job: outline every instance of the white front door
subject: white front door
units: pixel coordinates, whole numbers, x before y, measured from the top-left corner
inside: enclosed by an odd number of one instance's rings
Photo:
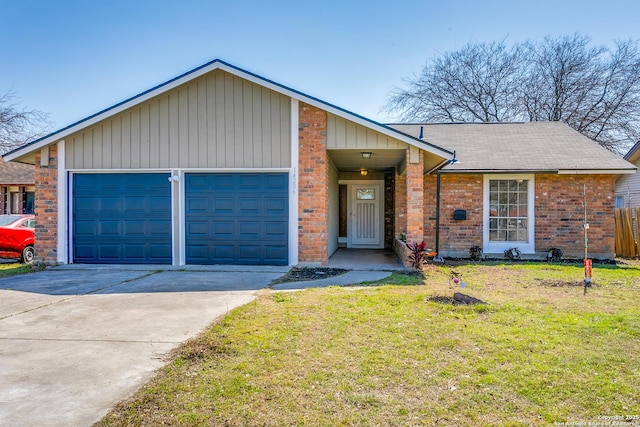
[[[350,204],[349,208],[350,226],[348,231],[349,241],[348,247],[359,248],[384,248],[383,233],[383,202],[382,185],[377,183],[367,183],[365,184],[352,184],[350,190]]]

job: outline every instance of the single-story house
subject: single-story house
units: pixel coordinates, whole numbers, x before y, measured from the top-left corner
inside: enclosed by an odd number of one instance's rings
[[[552,246],[561,248],[567,256],[580,256],[583,250],[583,188],[586,188],[593,257],[613,257],[613,200],[616,175],[635,172],[635,167],[561,124],[547,123],[496,125],[384,125],[219,60],[215,60],[5,155],[6,159],[35,165],[36,197],[36,246],[38,259],[53,263],[117,263],[323,265],[340,246],[348,248],[392,248],[401,234],[410,242],[423,241],[438,248],[442,256],[466,256],[471,246],[481,245],[485,253],[498,253],[511,245],[532,256],[543,254]]]
[[[619,176],[616,183],[615,194],[615,207],[618,208],[628,207],[635,208],[640,208],[640,173],[636,173],[634,174],[627,174]],[[625,154],[624,159],[633,164],[637,167],[640,167],[640,140]]]
[[[15,162],[7,162],[0,158],[0,214],[34,214],[34,209],[35,193],[34,166]]]
[[[516,247],[525,255],[543,257],[552,248],[560,248],[567,257],[579,258],[584,255],[584,222],[589,224],[588,235],[589,257],[607,259],[614,258],[613,190],[617,176],[635,172],[632,165],[561,122],[531,122],[521,123],[405,124],[389,125],[407,134],[420,136],[438,146],[456,153],[458,162],[448,164],[435,173],[425,175],[425,198],[437,201],[425,204],[425,237],[428,244],[438,248],[438,252],[447,256],[468,257],[471,246],[479,246],[485,254],[501,255],[508,249]]]

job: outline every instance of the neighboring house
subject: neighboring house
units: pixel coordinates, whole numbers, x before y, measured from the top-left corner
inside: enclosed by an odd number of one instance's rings
[[[24,164],[13,162],[6,162],[0,158],[0,214],[11,214],[34,213],[34,196],[35,192],[34,169],[33,165]]]
[[[640,207],[640,173],[636,173],[631,175],[623,175],[619,176],[616,183],[615,196],[615,208],[632,207]],[[638,167],[640,166],[640,140],[632,147],[624,157],[624,159]]]
[[[38,190],[36,236],[39,260],[66,263],[115,263],[323,265],[339,246],[350,248],[391,248],[401,233],[410,241],[423,241],[435,245],[435,221],[440,221],[439,238],[440,255],[467,256],[469,247],[478,244],[488,253],[513,245],[530,255],[544,255],[550,246],[558,246],[569,256],[580,256],[583,249],[583,184],[586,184],[592,251],[598,257],[613,257],[613,190],[616,175],[634,172],[636,168],[562,125],[544,123],[507,125],[452,125],[449,136],[445,126],[426,126],[421,139],[418,125],[388,127],[221,61],[216,60],[5,155],[6,159],[35,164]],[[453,220],[454,210],[466,210],[466,219]],[[454,150],[461,162],[453,165]],[[440,180],[440,199],[435,191]]]

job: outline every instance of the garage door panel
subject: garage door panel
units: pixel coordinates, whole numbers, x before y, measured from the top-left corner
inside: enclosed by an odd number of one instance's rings
[[[93,221],[76,221],[74,224],[74,234],[76,235],[83,236],[81,235],[90,236],[97,234],[97,224]]]
[[[106,245],[98,245],[98,260],[120,260],[123,256],[121,249],[121,246],[117,245],[110,245],[104,244]]]
[[[100,211],[105,212],[119,212],[123,209],[121,197],[117,196],[111,196],[113,197],[105,196],[101,197],[103,198],[98,199],[98,204]]]
[[[213,196],[212,199],[213,212],[217,214],[223,214],[225,213],[230,214],[234,212],[235,204],[235,200],[231,198],[222,198]]]
[[[287,211],[287,200],[283,198],[268,198],[264,200],[265,206],[265,212],[269,214],[274,213],[283,213]]]
[[[192,211],[201,211],[206,212],[208,209],[208,199],[204,198],[193,198],[188,201],[188,209]]]
[[[274,237],[278,238],[287,231],[288,224],[284,222],[264,222],[264,229],[265,231],[264,236],[265,238]]]
[[[172,233],[172,224],[170,220],[157,220],[151,219],[148,221],[149,229],[148,233],[151,235],[165,236]]]
[[[251,263],[255,262],[259,262],[261,258],[261,245],[242,245],[238,247],[238,258],[240,262],[247,262]]]
[[[75,254],[76,259],[92,259],[96,258],[98,248],[94,245],[75,245],[74,249],[75,249],[74,256]]]
[[[247,214],[258,215],[260,211],[260,200],[257,198],[239,198],[238,201],[239,202],[238,206],[238,210],[240,214]]]
[[[219,238],[228,238],[234,235],[235,225],[235,221],[231,220],[232,221],[219,220],[221,221],[210,221],[211,226],[209,227],[212,231],[211,236]]]
[[[266,176],[264,182],[265,189],[269,190],[270,189],[275,189],[277,190],[286,187],[288,183],[288,176],[284,174],[271,174]]]
[[[281,245],[275,246],[265,245],[264,249],[265,253],[264,257],[268,262],[275,261],[287,256],[287,246]]]
[[[238,236],[242,238],[242,237],[246,238],[257,239],[260,237],[260,229],[261,223],[256,221],[238,221],[238,227],[237,225],[238,232]]]
[[[96,263],[156,263],[161,264],[172,263],[171,188],[168,178],[170,174],[139,174],[108,173],[104,174],[75,174],[73,181],[73,262]]]
[[[124,255],[125,259],[133,260],[134,259],[144,259],[145,255],[145,245],[140,244],[136,245],[130,244],[124,248]]]
[[[124,222],[124,234],[128,236],[136,235],[140,236],[144,236],[146,233],[145,224],[147,223],[143,220],[129,220]]]
[[[105,220],[98,223],[98,234],[102,236],[116,236],[121,234],[120,223],[119,221],[109,221]]]
[[[185,214],[186,224],[186,262],[192,264],[239,264],[256,265],[265,264],[286,265],[288,261],[288,175],[284,173],[194,173],[186,175],[185,195],[187,210]],[[191,209],[191,201],[205,197],[209,200],[207,211]],[[205,220],[209,225],[207,234],[203,236],[201,224]],[[205,245],[207,249],[205,256],[203,248]]]
[[[234,262],[235,254],[235,246],[233,245],[218,244],[211,247],[207,255],[207,259],[210,258],[209,252],[213,254],[213,258],[223,260],[230,263]]]

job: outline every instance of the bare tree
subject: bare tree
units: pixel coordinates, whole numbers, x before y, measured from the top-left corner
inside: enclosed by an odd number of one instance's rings
[[[590,46],[590,38],[577,35],[558,38],[546,38],[541,42],[527,42],[508,49],[502,44],[470,44],[455,52],[445,54],[429,62],[420,76],[407,80],[409,87],[393,91],[384,109],[396,113],[405,121],[483,122],[492,121],[561,121],[613,151],[622,152],[640,138],[640,52],[636,41],[617,42],[615,49]]]
[[[618,42],[614,51],[601,47],[589,47],[590,40],[586,37],[576,35],[557,39],[546,38],[541,44],[526,43],[527,67],[523,83],[522,101],[529,120],[561,121],[613,151],[620,151],[638,139],[640,127],[640,55],[636,43],[630,41]]]
[[[0,96],[0,153],[4,153],[25,144],[42,136],[52,127],[47,114],[37,110],[31,110],[21,107],[19,103],[15,101],[16,96],[14,92],[10,91]]]
[[[517,88],[515,84],[522,59],[519,47],[509,50],[502,42],[489,44],[473,44],[465,46],[459,51],[448,53],[434,59],[424,67],[422,74],[406,80],[409,88],[405,90],[395,90],[388,103],[388,110],[399,112],[403,120],[412,121],[431,121],[462,122],[473,121],[486,122],[511,120],[519,113],[513,110],[517,96]]]

